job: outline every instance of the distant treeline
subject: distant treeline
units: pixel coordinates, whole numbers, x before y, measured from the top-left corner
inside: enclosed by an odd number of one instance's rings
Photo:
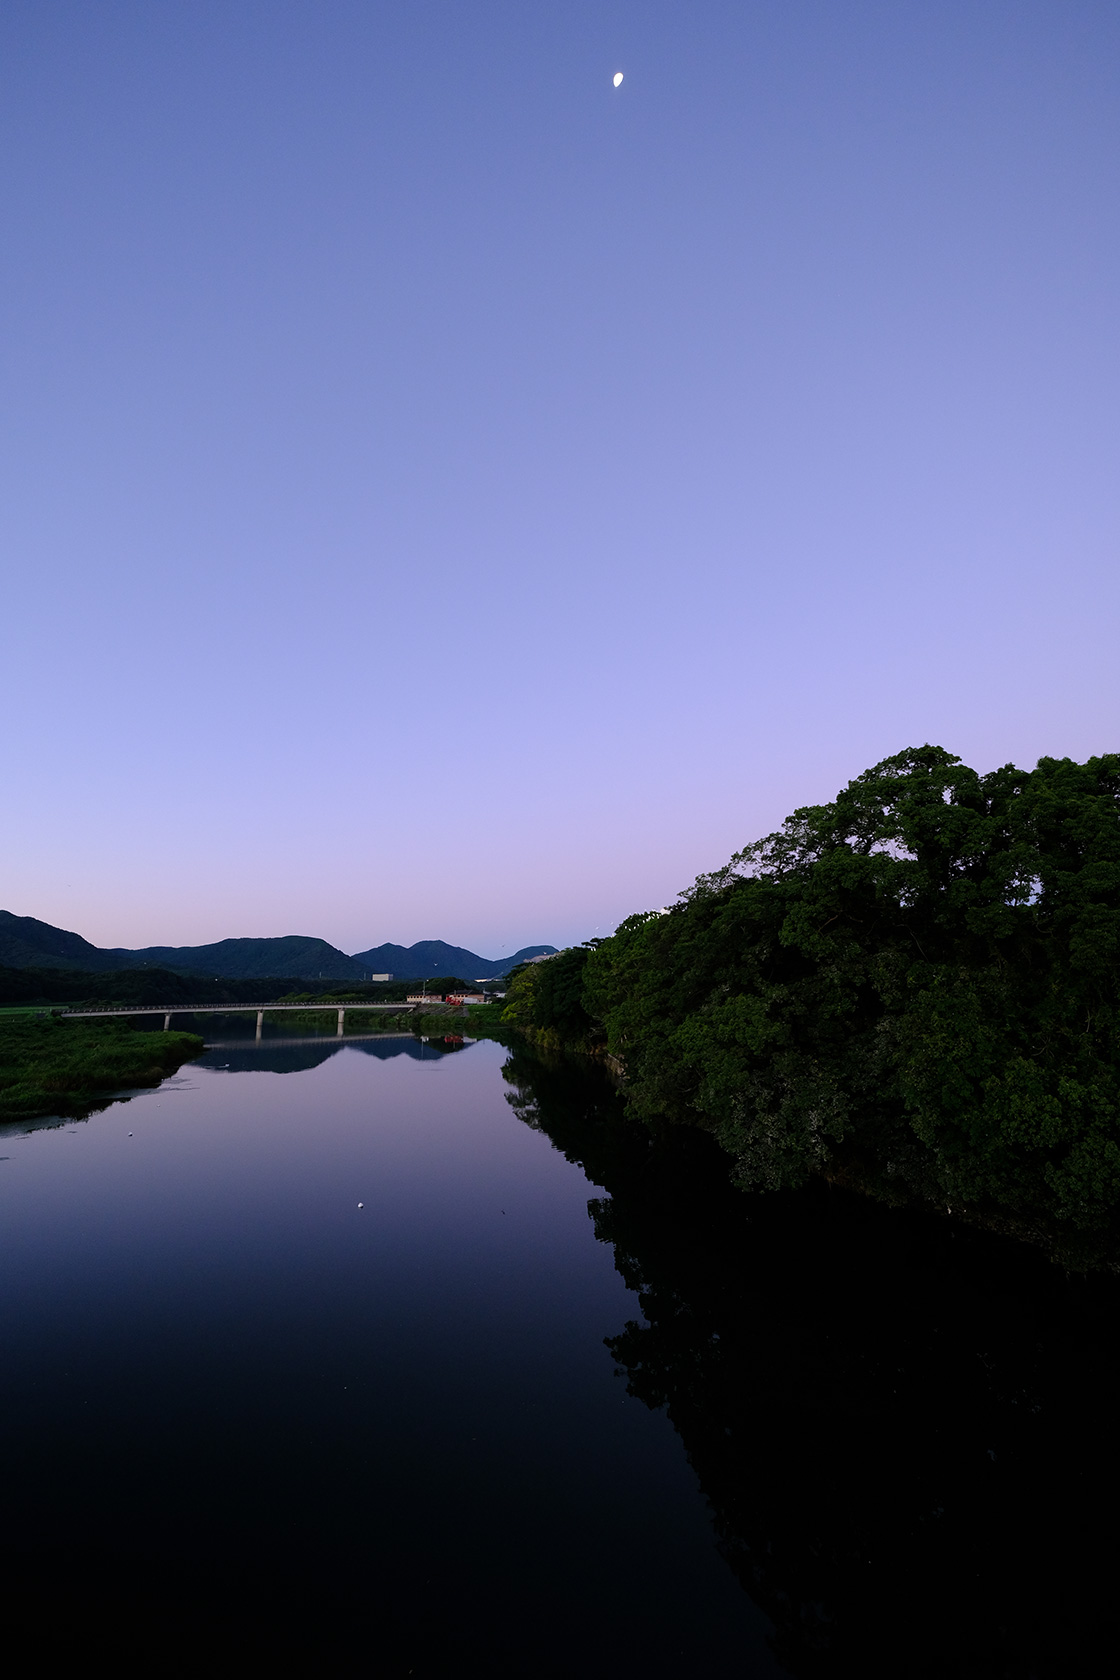
[[[164,969],[129,969],[113,972],[88,972],[80,970],[0,967],[0,1005],[40,1006],[115,1003],[140,1006],[166,1004],[242,1004],[275,1002],[289,997],[306,998],[325,997],[368,1002],[397,1002],[426,986],[429,993],[478,989],[454,976],[377,983],[345,981],[310,982],[298,977],[275,979],[211,979]]]
[[[897,1202],[915,1198],[1049,1243],[1074,1263],[1114,1253],[1120,1229],[1120,754],[1087,761],[1043,759],[1032,773],[1008,766],[982,777],[942,749],[926,746],[889,758],[854,781],[831,804],[798,810],[778,832],[748,847],[719,872],[699,879],[672,910],[633,915],[611,936],[520,971],[510,983],[506,1021],[541,1042],[605,1051],[624,1068],[629,1110],[656,1125],[682,1123],[704,1127],[730,1152],[744,1188],[793,1186],[818,1173]]]

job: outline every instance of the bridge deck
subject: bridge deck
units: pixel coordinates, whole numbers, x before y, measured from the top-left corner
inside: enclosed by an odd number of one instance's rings
[[[66,1018],[87,1018],[108,1016],[175,1015],[208,1013],[221,1014],[246,1013],[256,1014],[283,1011],[344,1011],[398,1013],[409,1013],[422,1006],[410,1003],[384,1003],[370,1004],[336,1000],[288,1003],[258,1003],[207,1005],[174,1004],[135,1006],[102,1006],[78,1010],[63,1009],[56,1013]],[[432,1003],[442,1002],[433,998]]]
[[[277,1012],[334,1012],[337,1016],[336,1036],[341,1039],[344,1035],[344,1023],[347,1012],[364,1014],[383,1013],[398,1015],[422,1009],[424,1005],[411,1003],[395,1004],[389,1003],[373,1004],[346,1002],[339,1000],[319,1000],[312,1002],[294,1002],[230,1005],[101,1006],[83,1010],[61,1010],[58,1015],[69,1019],[127,1017],[163,1015],[163,1031],[170,1030],[172,1017],[178,1015],[249,1013],[256,1015],[256,1039],[261,1040],[265,1014]],[[442,1000],[432,999],[433,1003],[442,1004]]]

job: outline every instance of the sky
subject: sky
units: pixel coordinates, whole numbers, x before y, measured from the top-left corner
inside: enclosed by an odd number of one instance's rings
[[[117,946],[313,933],[348,951],[438,937],[494,957],[529,943],[571,944],[672,899],[699,874],[894,751],[935,741],[978,769],[1117,750],[1120,436],[1120,11],[1111,0],[538,0],[7,0],[0,12],[0,905]]]

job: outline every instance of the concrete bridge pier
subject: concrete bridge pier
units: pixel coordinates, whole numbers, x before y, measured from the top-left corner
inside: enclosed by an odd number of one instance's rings
[[[344,1034],[344,1025],[345,1009],[339,1007],[337,1021],[337,1036],[341,1038]]]
[[[256,1032],[255,1036],[257,1041],[261,1041],[264,1013],[263,1009],[257,1012],[256,1025]]]
[[[164,1023],[163,1030],[167,1032],[170,1028],[171,1018],[171,1012],[166,1012],[164,1018]]]

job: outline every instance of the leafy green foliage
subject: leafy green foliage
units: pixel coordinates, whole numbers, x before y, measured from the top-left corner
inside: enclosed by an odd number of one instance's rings
[[[582,1002],[626,1065],[632,1110],[704,1125],[735,1156],[740,1183],[758,1187],[793,1185],[822,1170],[893,1197],[916,1194],[942,1202],[1000,1209],[1021,1226],[1056,1221],[1087,1230],[1101,1229],[1120,1211],[1120,1014],[1120,755],[1087,762],[1043,759],[1031,774],[1008,766],[982,777],[942,749],[929,746],[901,753],[864,773],[828,805],[798,810],[778,832],[739,852],[721,872],[701,878],[671,912],[633,916],[586,957]]]
[[[203,1049],[203,1041],[195,1035],[175,1032],[138,1032],[119,1022],[74,1022],[51,1018],[11,1017],[0,1022],[0,1120],[44,1114],[83,1114],[105,1104],[110,1093],[129,1088],[154,1086]]]
[[[442,976],[429,979],[411,979],[382,983],[375,982],[335,984],[328,989],[325,985],[289,991],[275,1001],[290,1002],[314,1001],[319,998],[327,999],[327,1008],[330,1002],[379,1003],[404,1002],[409,996],[420,994],[423,989],[435,1002],[448,992],[469,992],[478,989],[455,976]]]
[[[584,971],[593,943],[567,949],[545,961],[523,965],[514,971],[507,985],[506,1006],[502,1018],[504,1022],[540,1042],[564,1043],[573,1046],[586,1046],[597,1034],[596,1024],[583,1004]]]
[[[445,976],[377,982],[329,979],[311,982],[289,977],[279,979],[243,978],[215,979],[157,968],[135,968],[109,972],[0,967],[0,1005],[50,1006],[113,1003],[138,1006],[207,1004],[236,1006],[281,1001],[326,999],[339,1001],[400,1002],[424,986],[433,997],[448,991],[472,991],[478,988],[458,976]]]
[[[502,1042],[509,1042],[512,1036],[508,1025],[503,1018],[506,1005],[504,999],[495,999],[485,1004],[469,1006],[467,1023],[464,1029],[472,1038],[479,1037],[492,1038]]]
[[[135,968],[105,972],[0,967],[0,1005],[34,1005],[40,1006],[115,1003],[138,1006],[208,1004],[240,1004],[276,1001],[296,990],[300,996],[343,996],[382,997],[387,988],[328,980],[310,984],[291,977],[279,979],[237,978],[220,980],[158,968]],[[390,1001],[396,998],[396,992],[389,992]]]

